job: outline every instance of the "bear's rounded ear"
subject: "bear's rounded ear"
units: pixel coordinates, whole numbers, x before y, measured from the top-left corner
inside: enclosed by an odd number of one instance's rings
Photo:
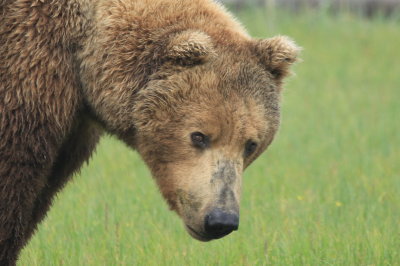
[[[206,33],[200,31],[194,30],[187,30],[172,36],[167,47],[166,55],[167,59],[181,65],[188,65],[199,64],[205,62],[209,58],[215,54],[211,39]]]
[[[265,66],[265,67],[277,80],[279,82],[290,73],[290,66],[296,61],[300,51],[302,49],[294,43],[291,39],[285,36],[278,36],[271,38],[257,41],[255,46],[257,55],[260,59],[260,63]]]

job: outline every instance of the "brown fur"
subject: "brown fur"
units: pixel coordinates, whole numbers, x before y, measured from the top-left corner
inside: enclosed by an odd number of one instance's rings
[[[290,40],[280,37],[259,41],[251,39],[240,25],[219,5],[207,0],[140,0],[55,0],[1,0],[0,6],[0,265],[14,265],[21,249],[26,243],[49,208],[54,195],[90,156],[104,130],[117,136],[139,152],[150,168],[170,206],[182,217],[186,225],[201,232],[203,215],[212,207],[231,208],[238,210],[242,172],[271,142],[279,124],[279,94],[282,80],[288,73],[289,65],[295,61],[298,49]],[[210,149],[200,151],[191,145],[189,135],[195,131],[200,131],[211,137]],[[255,153],[247,158],[243,158],[243,147],[249,138],[260,143]],[[201,235],[191,232],[194,237],[201,239]]]

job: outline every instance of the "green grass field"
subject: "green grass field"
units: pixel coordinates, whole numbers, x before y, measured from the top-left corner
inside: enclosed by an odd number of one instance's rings
[[[268,37],[278,34],[291,35],[304,49],[302,54],[303,62],[295,66],[296,75],[288,80],[282,103],[283,120],[279,134],[268,151],[245,172],[240,230],[221,240],[204,243],[193,240],[185,231],[178,217],[167,209],[149,173],[137,154],[113,138],[105,137],[91,161],[58,196],[48,216],[22,254],[18,265],[400,265],[400,26],[398,22],[379,19],[369,21],[346,15],[333,18],[321,13],[307,13],[300,15],[278,12],[264,16],[261,11],[239,13],[240,19],[254,37]]]

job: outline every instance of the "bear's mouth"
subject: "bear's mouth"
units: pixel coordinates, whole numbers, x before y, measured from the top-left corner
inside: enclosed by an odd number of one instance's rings
[[[227,235],[231,233],[231,231],[227,232],[220,233],[219,235],[210,236],[207,234],[198,232],[188,225],[185,225],[189,234],[194,238],[200,241],[205,242],[222,238]]]
[[[203,242],[207,242],[213,239],[214,238],[209,237],[203,233],[201,233],[195,230],[190,226],[185,224],[186,227],[189,234],[194,238],[198,240]]]

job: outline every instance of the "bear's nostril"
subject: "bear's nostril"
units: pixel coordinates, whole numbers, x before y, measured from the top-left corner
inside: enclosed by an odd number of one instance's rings
[[[220,238],[232,232],[233,231],[238,229],[239,221],[239,216],[235,213],[227,212],[220,209],[215,209],[208,214],[205,218],[205,232],[211,237],[215,239]]]

